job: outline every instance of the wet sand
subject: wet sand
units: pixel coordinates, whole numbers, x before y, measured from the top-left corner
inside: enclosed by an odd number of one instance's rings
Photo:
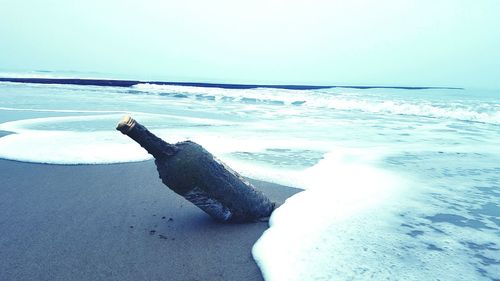
[[[0,280],[262,280],[262,276],[251,255],[251,248],[268,226],[266,222],[243,224],[223,224],[215,222],[203,212],[164,186],[159,179],[153,161],[107,165],[56,165],[36,164],[4,160],[0,159]],[[251,181],[273,200],[281,202],[299,190],[260,181]]]

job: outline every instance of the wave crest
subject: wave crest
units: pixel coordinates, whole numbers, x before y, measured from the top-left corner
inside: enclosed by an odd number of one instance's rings
[[[229,89],[205,87],[162,85],[144,83],[133,85],[134,90],[147,94],[154,94],[176,98],[188,98],[218,102],[231,102],[261,104],[280,106],[302,106],[310,108],[342,110],[343,111],[357,111],[374,114],[396,115],[451,119],[500,125],[500,103],[451,102],[443,100],[434,102],[427,101],[423,102],[402,100],[398,101],[391,101],[374,99],[371,90],[362,90],[355,92],[345,89],[297,90],[266,88],[242,89]]]

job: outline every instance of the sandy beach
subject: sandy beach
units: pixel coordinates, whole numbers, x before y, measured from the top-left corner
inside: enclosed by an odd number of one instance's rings
[[[152,161],[107,165],[52,165],[17,162],[1,159],[0,164],[0,280],[262,280],[261,274],[251,255],[251,248],[268,226],[266,222],[243,224],[222,224],[215,222],[203,212],[164,186],[160,181]],[[281,202],[299,190],[259,181],[251,181],[274,201]]]

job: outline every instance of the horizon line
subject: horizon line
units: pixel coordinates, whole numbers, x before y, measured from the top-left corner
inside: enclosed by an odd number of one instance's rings
[[[0,77],[0,82],[28,83],[39,84],[55,84],[72,85],[95,86],[120,87],[130,87],[134,85],[143,84],[181,86],[202,87],[213,88],[236,89],[272,88],[277,89],[300,90],[309,90],[335,88],[369,89],[397,89],[414,90],[437,89],[459,90],[463,90],[466,88],[458,87],[436,86],[383,86],[371,85],[367,86],[355,85],[331,85],[327,86],[323,85],[310,85],[276,84],[250,84],[228,83],[187,82],[155,81],[130,80],[112,79],[76,78],[34,78],[12,77]]]

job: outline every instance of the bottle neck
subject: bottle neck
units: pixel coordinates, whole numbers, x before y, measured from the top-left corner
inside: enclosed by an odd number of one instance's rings
[[[178,148],[174,145],[168,143],[164,141],[156,136],[143,126],[130,117],[126,117],[120,123],[116,129],[127,135],[138,143],[157,159],[165,158],[173,155],[177,152]]]

